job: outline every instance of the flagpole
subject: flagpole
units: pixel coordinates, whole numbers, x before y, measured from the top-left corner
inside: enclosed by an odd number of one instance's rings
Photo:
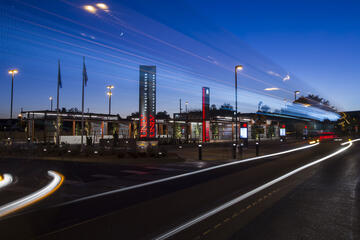
[[[57,93],[57,114],[56,127],[57,125],[56,130],[57,131],[56,138],[56,144],[59,145],[60,143],[60,135],[59,137],[60,133],[59,120],[59,96],[60,80],[61,82],[60,75],[60,60],[58,60],[58,76]]]
[[[84,71],[85,61],[85,57],[83,57],[83,73],[82,90],[82,109],[81,126],[81,149],[83,149],[83,142],[84,126],[84,92],[85,78]]]

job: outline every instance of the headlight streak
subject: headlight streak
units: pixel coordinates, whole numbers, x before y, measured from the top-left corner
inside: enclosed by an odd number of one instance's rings
[[[352,145],[352,141],[347,143],[350,144],[327,156],[312,162],[296,169],[287,173],[252,190],[233,199],[195,218],[177,227],[176,227],[169,231],[154,238],[154,240],[161,240],[166,239],[173,236],[182,231],[212,216],[228,208],[261,191],[299,172],[314,165],[318,164],[349,149]]]
[[[314,147],[315,146],[319,145],[319,143],[315,143],[317,144],[308,145],[301,147],[288,150],[276,153],[261,156],[249,158],[247,159],[235,161],[202,169],[200,170],[193,171],[188,173],[181,174],[170,177],[144,183],[127,187],[93,195],[77,199],[66,203],[61,204],[59,205],[64,205],[82,201],[103,196],[107,195],[126,191],[147,186],[169,181],[201,173],[206,172],[217,169],[234,165],[240,164],[245,162],[249,162],[261,159],[268,158],[302,150]]]
[[[351,140],[349,139],[347,142],[341,143],[342,146],[348,144],[352,144],[354,142],[360,141],[360,137],[359,139]]]
[[[13,178],[12,175],[6,173],[1,176],[0,177],[0,189],[1,189],[7,186],[13,182]]]
[[[37,191],[24,197],[6,204],[0,206],[0,217],[3,217],[13,212],[35,203],[47,197],[53,193],[60,187],[64,180],[64,178],[61,174],[54,171],[48,171],[48,175],[52,177],[52,179],[50,183],[44,187]]]

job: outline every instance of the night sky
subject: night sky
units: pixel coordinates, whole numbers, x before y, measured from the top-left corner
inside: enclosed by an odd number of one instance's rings
[[[234,104],[234,65],[242,64],[245,68],[239,75],[239,111],[244,112],[255,112],[260,100],[274,111],[293,101],[295,89],[305,95],[309,93],[318,94],[327,99],[340,110],[359,110],[360,71],[358,65],[360,61],[360,3],[353,1],[208,1],[201,0],[191,1],[142,0],[103,1],[109,8],[106,12],[98,7],[96,13],[87,12],[82,7],[87,4],[96,5],[94,1],[30,1],[2,0],[0,4],[0,73],[2,86],[0,90],[0,118],[6,118],[9,114],[11,78],[7,71],[11,68],[17,68],[20,72],[15,76],[14,112],[18,113],[21,108],[25,110],[42,110],[50,108],[49,96],[56,97],[57,72],[57,60],[61,61],[62,84],[60,106],[68,108],[81,108],[82,56],[85,56],[88,78],[85,108],[93,112],[107,113],[106,84],[114,85],[112,104],[114,113],[118,113],[123,117],[138,110],[138,91],[139,65],[157,65],[157,111],[178,112],[179,98],[188,102],[190,109],[199,109],[201,105],[201,86],[211,87],[211,103],[219,106],[224,103]],[[272,87],[280,90],[268,92],[263,89]]]

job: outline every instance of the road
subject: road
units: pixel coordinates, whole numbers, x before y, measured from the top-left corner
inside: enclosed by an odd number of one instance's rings
[[[173,229],[177,229],[190,221],[239,197],[291,171],[314,161],[325,157],[341,148],[339,143],[331,142],[286,154],[223,166],[219,163],[196,162],[189,164],[172,164],[164,166],[127,167],[121,166],[103,169],[97,167],[97,172],[107,172],[97,176],[97,181],[93,181],[95,169],[87,166],[82,172],[76,165],[66,168],[68,172],[62,172],[66,179],[63,186],[52,196],[38,204],[18,213],[0,219],[0,231],[6,236],[15,239],[34,237],[41,239],[85,238],[96,239],[106,238],[111,239],[141,239],[160,238]],[[348,152],[337,155],[323,163],[308,168],[249,196],[242,200],[170,236],[175,239],[251,239],[262,233],[267,235],[266,227],[273,229],[274,239],[284,220],[288,223],[297,208],[291,202],[291,196],[306,183],[318,175],[319,169],[329,162],[340,161],[333,172],[342,167],[343,158],[349,159],[358,149],[357,142]],[[268,216],[277,213],[278,224],[272,220],[273,227],[268,225]],[[322,204],[315,196],[309,196],[307,204]],[[287,206],[284,211],[272,210],[288,198],[288,202],[279,206]],[[155,182],[156,180],[182,175],[184,177]],[[19,194],[21,191],[14,186],[7,191]],[[109,177],[111,171],[121,176],[120,178]],[[45,165],[34,161],[35,166]],[[188,176],[188,172],[199,172]],[[38,176],[43,173],[39,169]],[[149,185],[143,183],[156,182]],[[78,176],[81,171],[83,178]],[[355,171],[354,176],[360,176]],[[77,172],[72,176],[71,171]],[[24,169],[21,174],[26,175]],[[311,226],[303,224],[305,228]],[[22,231],[16,231],[20,227]]]

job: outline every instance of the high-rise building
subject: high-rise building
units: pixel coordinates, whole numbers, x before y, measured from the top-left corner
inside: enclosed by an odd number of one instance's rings
[[[156,126],[155,122],[156,110],[156,66],[150,66],[140,65],[139,92],[139,111],[140,119],[139,117],[140,125],[140,139],[155,138],[156,136]]]

